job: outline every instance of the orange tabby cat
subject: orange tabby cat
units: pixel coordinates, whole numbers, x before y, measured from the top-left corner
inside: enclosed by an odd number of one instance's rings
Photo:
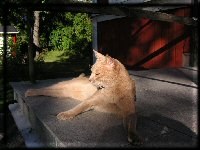
[[[119,116],[123,117],[123,121],[125,129],[127,129],[128,135],[128,141],[133,144],[140,144],[140,140],[136,132],[136,114],[135,101],[136,89],[134,80],[132,80],[124,66],[116,59],[112,58],[109,55],[105,56],[95,51],[94,52],[97,59],[95,64],[92,66],[91,70],[92,72],[89,78],[86,77],[82,74],[78,77],[71,80],[65,81],[54,85],[49,87],[38,89],[29,89],[25,94],[25,96],[32,96],[43,95],[57,97],[70,97],[82,101],[82,102],[73,108],[64,112],[59,113],[57,116],[58,119],[63,120],[70,119],[83,112],[88,110],[93,109],[100,111],[115,113]]]

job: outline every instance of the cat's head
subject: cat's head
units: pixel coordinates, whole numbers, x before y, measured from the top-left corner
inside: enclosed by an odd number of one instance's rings
[[[107,55],[105,56],[98,52],[94,50],[95,55],[97,59],[95,63],[92,67],[91,70],[92,72],[89,78],[90,82],[95,85],[95,86],[99,88],[103,88],[111,86],[114,82],[115,78],[118,74],[119,70],[119,66],[118,61],[111,57]]]

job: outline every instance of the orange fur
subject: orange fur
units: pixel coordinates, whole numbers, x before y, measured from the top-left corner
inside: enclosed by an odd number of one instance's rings
[[[136,133],[136,117],[135,98],[136,96],[135,83],[129,75],[127,71],[123,65],[116,59],[112,58],[109,55],[105,56],[95,51],[94,52],[97,59],[96,63],[92,66],[91,70],[92,72],[89,78],[88,78],[83,75],[68,81],[65,81],[49,87],[38,89],[29,89],[25,94],[25,96],[32,96],[43,95],[59,97],[70,97],[82,101],[80,104],[71,109],[64,112],[59,113],[56,117],[60,120],[64,120],[72,118],[76,116],[83,112],[94,108],[99,111],[111,112],[123,117],[124,125],[128,132],[128,141],[133,143]]]

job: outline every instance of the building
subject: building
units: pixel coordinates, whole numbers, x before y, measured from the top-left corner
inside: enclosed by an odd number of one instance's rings
[[[13,26],[8,26],[6,27],[8,40],[10,38],[12,38],[13,43],[16,43],[17,39],[17,33],[19,33],[15,27]],[[2,55],[3,47],[4,43],[4,39],[3,41],[4,37],[4,26],[1,26],[0,24],[0,55]],[[15,51],[13,54],[15,55]],[[9,47],[8,50],[9,52]]]
[[[119,60],[129,69],[135,69],[142,68],[144,69],[161,68],[167,67],[172,68],[180,67],[189,66],[190,53],[191,49],[191,35],[184,35],[190,31],[191,26],[175,22],[168,22],[157,20],[153,20],[148,18],[142,17],[129,17],[109,15],[98,15],[93,18],[94,35],[93,36],[93,48],[99,51],[104,54],[108,54],[113,57]],[[181,17],[191,17],[191,8],[186,6],[181,6],[176,5],[167,7],[163,5],[164,6],[150,7],[143,8],[144,10],[148,10],[152,12],[162,12],[173,15]],[[128,0],[124,1],[116,0],[108,0],[103,3],[130,3]],[[137,3],[143,3],[143,0],[138,0]],[[190,1],[184,1],[188,3]]]
[[[13,26],[7,26],[7,34],[10,35],[8,36],[13,38],[13,42],[16,43],[17,37],[17,33],[19,33],[15,27]],[[3,39],[4,27],[0,25],[0,47],[3,47]]]

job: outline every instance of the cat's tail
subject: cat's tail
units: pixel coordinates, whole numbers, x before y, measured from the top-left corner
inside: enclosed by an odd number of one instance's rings
[[[138,146],[142,144],[143,143],[143,139],[139,136],[136,130],[137,122],[137,117],[136,113],[131,113],[133,114],[130,114],[127,116],[123,118],[123,124],[124,128],[128,134],[128,142],[134,145],[138,145]]]

